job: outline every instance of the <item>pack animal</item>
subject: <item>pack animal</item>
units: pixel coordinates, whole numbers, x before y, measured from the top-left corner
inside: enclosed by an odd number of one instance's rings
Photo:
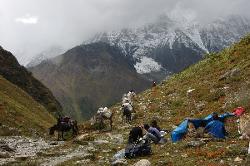
[[[126,95],[126,92],[122,97],[122,104],[129,103],[132,105],[133,103],[133,99],[134,99],[136,95],[134,91],[133,90],[129,91]]]
[[[112,125],[113,123],[113,114],[107,107],[101,108],[103,107],[99,108],[95,116],[94,115],[94,120],[96,124],[98,124],[100,129],[103,129],[105,125],[104,121],[107,120],[109,121],[110,127],[111,132],[113,127]]]
[[[127,123],[131,122],[132,121],[132,117],[133,107],[130,103],[124,103],[122,106],[122,120],[126,122]],[[124,119],[125,116],[125,121]]]
[[[59,141],[61,136],[62,141],[63,140],[65,140],[64,137],[64,132],[70,132],[68,131],[72,130],[72,135],[75,136],[78,134],[78,130],[77,121],[75,120],[69,120],[68,122],[64,122],[61,118],[58,118],[57,124],[53,126],[49,129],[49,133],[50,135],[54,135],[55,130],[56,131],[58,132],[58,136],[57,140]]]

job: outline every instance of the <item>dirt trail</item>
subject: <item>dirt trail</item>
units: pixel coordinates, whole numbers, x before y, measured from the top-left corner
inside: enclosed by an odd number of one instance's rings
[[[56,143],[52,141],[46,141],[40,138],[36,139],[29,138],[20,136],[0,136],[0,165],[6,164],[10,162],[13,162],[19,159],[23,159],[35,157],[39,151],[40,152],[43,151],[47,149],[52,148],[59,145],[63,143],[64,142],[56,142]]]
[[[67,150],[70,151],[66,154],[55,157],[53,157],[45,158],[44,160],[41,164],[41,166],[54,166],[69,160],[74,158],[77,157],[82,157],[87,156],[90,154],[86,151],[86,147],[84,146],[79,146],[78,148],[73,150],[71,149]]]

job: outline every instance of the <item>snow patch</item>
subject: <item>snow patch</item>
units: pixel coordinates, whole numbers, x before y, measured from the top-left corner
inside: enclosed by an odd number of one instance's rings
[[[160,71],[162,68],[162,66],[156,62],[155,63],[154,59],[147,57],[141,57],[140,62],[137,62],[134,67],[135,67],[135,68],[137,72],[137,73],[142,74],[153,72]]]

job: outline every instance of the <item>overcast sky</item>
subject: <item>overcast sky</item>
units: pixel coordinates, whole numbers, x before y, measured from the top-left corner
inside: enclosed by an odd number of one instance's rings
[[[46,49],[51,46],[61,46],[67,48],[72,47],[81,43],[96,33],[99,32],[117,29],[128,26],[132,27],[141,25],[154,19],[159,15],[163,13],[169,14],[174,10],[181,14],[191,13],[200,21],[208,21],[215,18],[231,14],[237,14],[250,17],[249,7],[250,5],[250,0],[0,0],[0,45],[6,49],[12,51],[21,63],[24,64],[28,62],[32,56]]]

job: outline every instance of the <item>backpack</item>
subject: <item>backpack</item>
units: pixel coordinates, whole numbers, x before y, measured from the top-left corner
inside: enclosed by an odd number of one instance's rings
[[[128,158],[133,158],[139,156],[144,156],[152,154],[151,146],[150,145],[146,140],[146,142],[142,142],[141,140],[141,143],[133,144],[129,144],[125,149],[125,157]]]

